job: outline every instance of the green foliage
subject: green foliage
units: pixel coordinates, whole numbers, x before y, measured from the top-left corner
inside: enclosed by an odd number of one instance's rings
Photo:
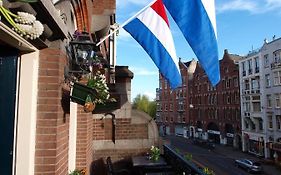
[[[203,172],[207,175],[215,175],[215,173],[213,172],[214,171],[208,168],[206,166],[203,170]]]
[[[184,157],[186,160],[191,161],[192,159],[192,154],[191,153],[187,153]]]
[[[143,95],[138,94],[134,99],[133,102],[133,109],[137,109],[147,113],[148,114],[153,118],[155,118],[156,114],[156,102],[154,101],[150,101],[148,97],[149,96]]]
[[[156,161],[158,161],[160,157],[160,149],[158,147],[152,146],[150,150],[151,150],[151,160]]]
[[[75,170],[70,172],[69,175],[85,175],[86,173],[86,169],[80,169],[82,170],[75,169]]]

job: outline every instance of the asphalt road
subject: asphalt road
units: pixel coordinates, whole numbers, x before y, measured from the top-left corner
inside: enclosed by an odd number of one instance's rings
[[[212,151],[193,144],[191,140],[180,137],[174,136],[168,136],[164,139],[166,139],[170,140],[171,146],[177,148],[181,151],[182,154],[189,153],[191,153],[193,158],[194,162],[202,165],[211,169],[215,172],[216,175],[248,175],[248,173],[244,170],[234,166],[234,161],[237,157],[237,155],[232,155],[230,154],[226,155],[219,153],[219,149],[215,149]],[[274,174],[272,174],[264,173],[262,174],[272,175]],[[232,153],[235,154],[235,152]],[[245,157],[240,157],[243,158]]]

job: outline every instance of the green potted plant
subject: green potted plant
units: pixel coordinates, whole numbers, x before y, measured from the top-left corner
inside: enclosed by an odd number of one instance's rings
[[[103,75],[100,71],[96,71],[94,75],[89,77],[86,85],[82,84],[83,83],[74,82],[72,87],[71,94],[71,100],[79,104],[84,105],[84,108],[85,112],[92,112],[97,104],[104,105],[108,102],[112,102],[117,101],[113,98],[110,98],[109,89],[106,82],[106,78],[104,74]]]
[[[68,174],[71,175],[86,175],[86,169],[82,169],[80,170],[76,169],[72,171]]]
[[[152,146],[150,150],[151,151],[150,158],[152,161],[158,161],[160,157],[160,149],[158,147],[154,146]]]

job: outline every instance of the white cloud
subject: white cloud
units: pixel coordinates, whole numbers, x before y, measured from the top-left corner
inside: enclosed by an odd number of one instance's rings
[[[281,0],[266,0],[266,8],[265,8],[267,11],[272,10],[280,9],[281,7]]]
[[[217,8],[218,13],[221,13],[227,11],[248,11],[254,13],[257,11],[257,4],[255,0],[255,2],[250,0],[234,0],[230,1],[226,2],[228,3],[223,3],[218,5]]]
[[[130,70],[135,74],[133,75],[144,76],[158,75],[159,73],[156,71],[152,71],[144,68],[138,67],[130,67]]]
[[[261,1],[253,0],[233,0],[226,2],[217,4],[217,12],[220,13],[226,12],[229,11],[247,11],[253,14],[258,14],[267,12],[271,11],[280,10],[281,8],[281,0],[259,0]]]

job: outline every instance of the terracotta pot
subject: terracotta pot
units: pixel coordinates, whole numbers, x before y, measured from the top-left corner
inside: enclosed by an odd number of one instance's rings
[[[96,104],[92,102],[86,102],[84,106],[84,111],[88,113],[93,111],[95,108]]]

